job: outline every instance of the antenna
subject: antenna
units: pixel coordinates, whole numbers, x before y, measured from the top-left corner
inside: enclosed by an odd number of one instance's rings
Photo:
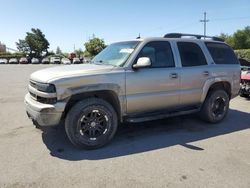
[[[135,39],[140,39],[141,38],[140,33],[139,33],[138,37]]]

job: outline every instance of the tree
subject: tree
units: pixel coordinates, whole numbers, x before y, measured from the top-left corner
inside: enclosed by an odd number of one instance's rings
[[[56,51],[57,56],[58,55],[62,54],[62,52],[59,46],[57,46]]]
[[[248,26],[241,30],[237,30],[233,35],[230,35],[222,33],[221,32],[220,37],[224,39],[226,43],[230,45],[233,49],[249,49],[250,47],[250,27]]]
[[[96,55],[103,50],[106,46],[104,40],[96,37],[93,37],[93,38],[89,40],[89,41],[84,44],[86,51],[84,54],[90,54],[88,55],[92,57]]]
[[[246,49],[250,48],[250,27],[248,27],[250,26],[246,27],[242,30],[239,30],[233,34],[234,45],[234,49]]]
[[[24,52],[28,54],[32,57],[41,57],[42,53],[45,52],[46,54],[48,53],[49,43],[45,36],[40,29],[36,29],[32,28],[31,31],[32,32],[27,32],[24,40],[19,40],[16,44],[19,51]]]
[[[223,33],[221,33],[219,37],[221,38],[229,45],[230,45],[233,49],[235,45],[234,44],[234,38],[231,36],[227,34]]]
[[[31,52],[30,48],[27,42],[24,40],[19,39],[19,42],[16,43],[17,47],[18,50],[23,53],[27,54]]]
[[[84,53],[80,47],[78,50],[75,50],[75,53],[77,57],[80,57],[84,55]]]

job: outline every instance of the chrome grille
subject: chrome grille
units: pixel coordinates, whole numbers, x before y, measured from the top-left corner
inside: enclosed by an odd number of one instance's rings
[[[29,92],[32,98],[36,100],[37,100],[37,97],[34,93],[30,92]]]
[[[35,88],[37,89],[37,86],[35,82],[31,81],[30,80],[30,85]]]

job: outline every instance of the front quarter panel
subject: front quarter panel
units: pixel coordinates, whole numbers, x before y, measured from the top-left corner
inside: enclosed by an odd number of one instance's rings
[[[116,93],[119,99],[120,105],[122,108],[122,112],[124,111],[125,97],[125,73],[123,68],[119,68],[117,69],[107,73],[103,73],[88,75],[79,76],[73,77],[61,78],[57,80],[54,80],[50,83],[52,83],[56,86],[57,94],[57,99],[60,101],[66,101],[70,99],[70,97],[74,95],[88,92],[99,91],[107,90],[112,91]]]

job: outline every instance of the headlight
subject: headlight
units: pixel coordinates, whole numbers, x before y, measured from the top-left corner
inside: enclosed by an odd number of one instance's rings
[[[30,81],[31,86],[35,88],[40,91],[50,93],[55,93],[56,91],[55,85],[51,84],[47,84],[35,82]]]

